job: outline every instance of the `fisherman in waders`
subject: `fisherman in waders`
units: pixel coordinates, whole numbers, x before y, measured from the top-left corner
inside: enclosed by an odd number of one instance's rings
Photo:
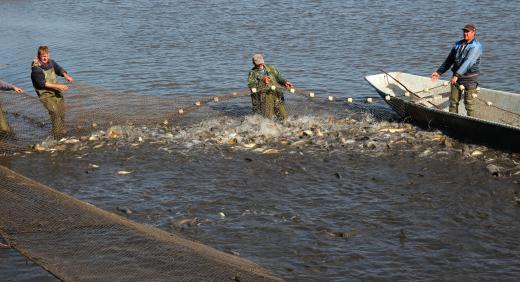
[[[67,82],[72,82],[73,78],[60,66],[55,61],[50,59],[50,49],[46,46],[40,46],[38,49],[37,57],[33,60],[32,65],[31,80],[41,103],[42,103],[49,112],[52,124],[52,133],[54,138],[58,139],[64,136],[66,132],[64,125],[65,106],[62,92],[66,91],[70,88],[63,84],[58,83],[57,76],[62,76]]]
[[[463,39],[456,42],[445,62],[431,75],[432,80],[436,80],[453,65],[452,69],[453,74],[450,80],[451,84],[451,90],[449,112],[458,113],[458,107],[462,92],[465,92],[464,97],[464,103],[468,116],[474,116],[474,99],[473,95],[477,93],[478,81],[480,72],[479,70],[480,60],[482,53],[482,47],[479,41],[475,39],[476,31],[476,26],[473,24],[466,24],[463,29]]]
[[[254,66],[249,73],[248,78],[248,88],[251,90],[252,106],[253,113],[258,113],[267,118],[272,119],[274,114],[278,120],[285,120],[288,116],[285,106],[284,97],[282,91],[277,87],[281,85],[288,89],[293,87],[292,83],[283,78],[281,74],[275,66],[266,64],[264,62],[263,56],[260,54],[255,54],[252,59],[253,64]]]
[[[12,131],[10,127],[6,115],[5,117],[5,113],[3,110],[0,105],[0,136],[5,137],[12,136]],[[17,93],[23,93],[23,90],[19,87],[1,80],[0,81],[0,90],[7,91],[13,90]]]

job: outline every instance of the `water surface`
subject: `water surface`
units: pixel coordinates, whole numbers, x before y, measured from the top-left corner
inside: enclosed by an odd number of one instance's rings
[[[520,272],[520,250],[517,243],[519,208],[512,198],[520,189],[518,182],[518,155],[460,142],[436,133],[413,127],[397,133],[384,132],[385,128],[404,128],[381,102],[352,109],[339,104],[314,103],[287,95],[291,116],[289,124],[280,127],[249,115],[247,97],[202,109],[197,117],[161,127],[132,127],[131,133],[95,149],[99,142],[84,142],[88,148],[67,146],[65,151],[25,154],[5,158],[2,164],[29,177],[102,208],[255,261],[280,276],[292,281],[319,280],[516,280]],[[266,62],[275,64],[297,87],[325,95],[362,99],[376,94],[363,78],[382,69],[428,76],[442,63],[466,22],[476,22],[485,53],[482,62],[482,87],[518,92],[520,68],[513,60],[519,52],[517,35],[519,6],[511,1],[482,1],[469,5],[447,1],[162,1],[93,1],[69,2],[46,0],[42,1],[0,1],[0,16],[3,36],[0,60],[0,78],[18,84],[30,93],[29,66],[38,45],[50,45],[53,57],[79,82],[103,89],[105,95],[124,93],[172,99],[218,95],[244,87],[252,53],[263,52]],[[27,271],[21,258],[1,248],[0,280],[42,279],[49,276],[35,269]],[[485,169],[490,163],[502,166],[506,171],[497,177]],[[118,170],[133,171],[128,176],[117,175]],[[6,261],[19,267],[8,269]],[[310,129],[312,136],[300,133]],[[259,145],[246,149],[251,142]],[[133,214],[121,213],[128,208]],[[174,138],[163,137],[170,132]]]

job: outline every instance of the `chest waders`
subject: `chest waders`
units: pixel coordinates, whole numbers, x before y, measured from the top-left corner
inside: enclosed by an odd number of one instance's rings
[[[55,139],[62,138],[66,131],[64,127],[65,109],[64,100],[61,91],[49,88],[41,89],[37,89],[35,88],[38,95],[40,101],[48,111],[49,113],[52,124],[52,133]],[[57,83],[57,77],[53,67],[47,70],[43,70],[45,77],[45,81],[51,83]]]
[[[449,112],[458,113],[459,103],[463,95],[464,97],[464,103],[466,110],[468,116],[475,116],[474,106],[475,102],[473,96],[473,95],[478,93],[477,89],[478,83],[477,81],[467,81],[463,79],[459,79],[459,82],[455,85],[451,85],[451,91],[449,100],[450,104],[449,108]],[[461,90],[460,87],[462,85],[464,86],[464,90]]]
[[[288,115],[286,110],[285,105],[283,94],[279,89],[271,90],[269,85],[265,85],[262,80],[263,76],[258,71],[256,79],[259,91],[255,94],[257,95],[252,95],[253,111],[261,112],[264,117],[272,119],[274,115],[277,119],[282,121],[287,119]],[[277,82],[277,80],[272,73],[267,65],[265,68],[265,75],[269,76],[272,82]]]
[[[0,104],[0,134],[7,134],[11,133],[11,129],[10,127],[5,113]]]
[[[278,120],[282,121],[287,119],[288,115],[286,110],[285,105],[283,94],[280,90],[276,89],[276,90],[267,89],[261,97],[262,114],[267,118],[272,119],[274,115]]]

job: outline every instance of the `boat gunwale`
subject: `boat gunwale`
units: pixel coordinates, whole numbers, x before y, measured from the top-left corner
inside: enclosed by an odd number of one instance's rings
[[[408,105],[418,107],[428,111],[431,111],[450,116],[465,119],[471,121],[479,122],[495,126],[499,126],[515,130],[520,132],[520,127],[515,126],[510,124],[497,122],[495,121],[478,118],[469,116],[461,115],[457,113],[453,113],[448,111],[441,110],[434,108],[427,107],[421,104],[410,101],[405,100],[395,96],[393,96],[389,93],[383,91],[370,80],[369,81],[369,77],[387,76],[383,73],[380,74],[365,76],[365,80],[373,87],[377,90],[378,94],[383,98],[388,95],[392,99],[396,99]],[[495,90],[486,88],[481,88],[482,90],[486,90],[497,91],[503,93],[507,93],[511,95],[519,95],[511,92],[507,92],[499,90]],[[385,100],[385,102],[391,106],[390,101]],[[390,72],[393,73],[403,73],[401,72]],[[407,72],[403,74],[408,74]],[[412,73],[408,75],[413,75]],[[417,77],[422,77],[421,75]]]

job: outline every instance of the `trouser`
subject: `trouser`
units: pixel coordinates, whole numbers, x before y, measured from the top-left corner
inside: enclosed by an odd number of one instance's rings
[[[262,96],[262,112],[265,118],[272,119],[274,115],[277,119],[282,121],[287,119],[288,115],[286,109],[283,94],[279,93],[272,93],[272,92]]]
[[[255,114],[259,114],[262,112],[261,105],[261,100],[260,93],[258,92],[254,93],[251,93],[252,105],[252,112]]]
[[[55,139],[61,138],[65,135],[66,131],[64,125],[65,113],[65,109],[64,100],[62,95],[58,94],[45,93],[39,97],[40,101],[48,111],[51,119],[52,125],[52,134]]]
[[[11,131],[11,129],[8,122],[6,115],[1,106],[0,107],[0,133],[10,133]]]
[[[473,94],[477,93],[476,89],[479,83],[475,81],[465,81],[455,85],[451,85],[451,90],[450,101],[449,112],[458,113],[458,106],[460,101],[462,97],[462,92],[459,88],[459,85],[464,85],[465,88],[464,93],[464,103],[466,110],[468,116],[474,116],[474,101]]]

